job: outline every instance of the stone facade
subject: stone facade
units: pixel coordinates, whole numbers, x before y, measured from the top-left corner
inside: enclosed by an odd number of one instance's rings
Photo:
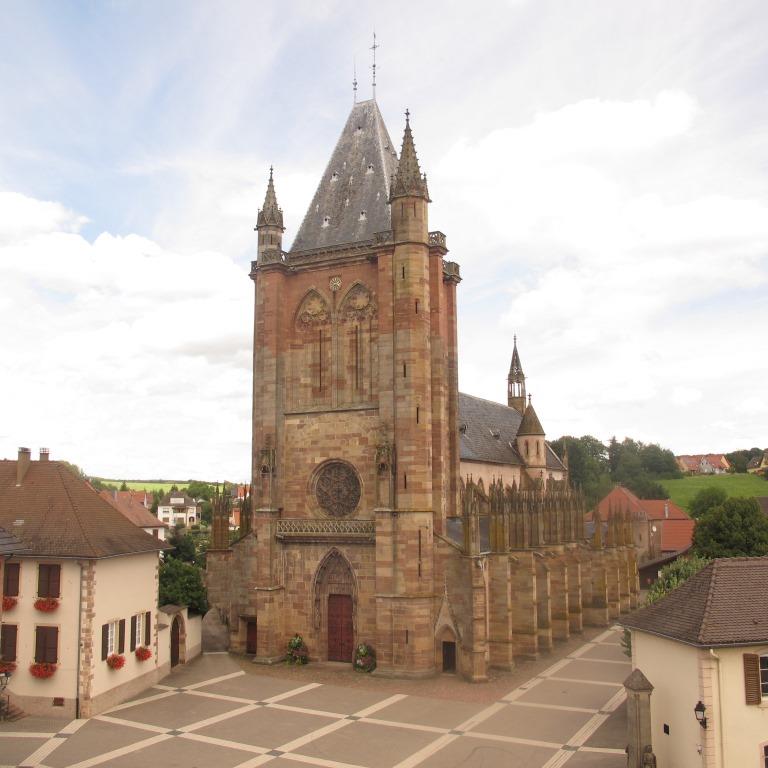
[[[283,215],[277,204],[272,174],[258,222],[258,256],[250,273],[255,285],[253,421],[253,470],[250,506],[238,541],[227,543],[224,506],[216,509],[213,546],[207,557],[209,599],[229,628],[231,651],[252,653],[256,661],[270,663],[283,658],[288,638],[301,633],[313,659],[328,659],[339,631],[376,647],[379,675],[423,676],[454,669],[470,680],[486,680],[489,666],[512,667],[516,656],[534,657],[597,618],[605,624],[609,616],[590,612],[593,602],[607,599],[601,587],[603,570],[591,561],[611,560],[612,608],[620,611],[631,587],[628,548],[592,549],[584,540],[581,498],[567,487],[567,469],[549,449],[535,411],[516,390],[520,435],[513,484],[462,482],[457,368],[456,291],[460,279],[458,265],[448,261],[445,235],[428,230],[429,196],[407,120],[400,159],[396,156],[375,102],[362,102],[354,107],[297,238],[300,249],[282,251]],[[330,611],[331,597],[352,609],[340,619]],[[391,228],[372,232],[367,223],[387,220]],[[349,234],[356,233],[354,241],[333,242]]]

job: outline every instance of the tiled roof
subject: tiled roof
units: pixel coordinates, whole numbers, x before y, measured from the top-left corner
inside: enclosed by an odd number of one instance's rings
[[[294,241],[291,248],[292,252],[368,240],[376,233],[392,229],[389,203],[390,181],[397,168],[396,150],[387,130],[377,104],[371,99],[354,105]]]
[[[0,526],[0,556],[12,554],[18,552],[22,549],[22,546],[18,539]]]
[[[523,461],[515,446],[515,442],[521,422],[523,418],[517,410],[496,402],[473,396],[460,392],[458,397],[460,432],[460,459],[465,460],[514,465],[523,465]],[[549,470],[563,471],[565,468],[551,447],[547,445],[546,465]]]
[[[661,552],[677,552],[685,550],[689,548],[693,541],[693,534],[695,526],[695,521],[691,519],[666,519],[657,522],[661,529]]]
[[[690,520],[688,514],[680,507],[670,500],[654,500],[640,499],[626,487],[617,485],[597,504],[604,521],[610,510],[620,510],[631,513],[634,517],[640,517],[650,520]],[[591,521],[591,511],[585,517]]]
[[[518,429],[518,434],[523,435],[529,435],[536,436],[545,435],[545,432],[535,411],[529,400],[524,412],[521,423]]]
[[[130,492],[112,492],[105,490],[100,492],[100,496],[106,500],[135,525],[141,528],[164,528],[168,526],[163,523],[140,503],[130,495]]]
[[[171,506],[177,508],[182,506],[185,507],[196,506],[196,501],[185,494],[181,492],[168,492],[159,503],[159,506]],[[180,504],[171,504],[171,498],[176,499],[180,498],[184,501]]]
[[[619,622],[629,628],[648,632],[702,647],[757,644],[768,642],[768,557],[755,558],[721,558],[712,562],[682,585],[657,602],[632,614]]]
[[[0,525],[21,541],[25,548],[24,554],[33,556],[99,558],[162,550],[166,546],[130,522],[86,483],[60,462],[48,461],[31,461],[20,486],[16,484],[17,474],[17,461],[2,460],[0,464]]]

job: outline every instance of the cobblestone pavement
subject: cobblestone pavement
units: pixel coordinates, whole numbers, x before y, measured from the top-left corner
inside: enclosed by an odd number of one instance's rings
[[[95,718],[68,722],[33,717],[0,726],[0,766],[47,768],[89,768],[102,765],[120,768],[253,768],[264,765],[280,768],[301,763],[312,766],[348,768],[489,768],[500,766],[524,768],[623,768],[626,764],[624,749],[626,731],[623,682],[631,667],[621,650],[619,629],[612,628],[579,645],[572,642],[548,658],[551,664],[490,703],[396,692],[369,679],[364,686],[311,682],[277,674],[247,674],[239,661],[224,654],[211,654],[176,670],[159,685]]]

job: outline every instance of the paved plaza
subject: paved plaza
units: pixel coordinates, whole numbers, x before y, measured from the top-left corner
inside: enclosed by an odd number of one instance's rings
[[[631,668],[619,645],[620,631],[614,627],[581,644],[570,642],[534,675],[490,703],[460,695],[460,687],[483,694],[483,686],[450,680],[458,695],[425,696],[391,691],[391,682],[366,677],[364,686],[311,682],[312,666],[301,669],[303,679],[273,669],[268,675],[226,654],[212,654],[174,671],[169,677],[140,696],[90,720],[58,721],[30,717],[14,723],[0,723],[0,766],[47,768],[88,768],[101,765],[119,768],[253,768],[264,765],[281,768],[300,763],[312,766],[351,768],[490,768],[497,766],[528,768],[625,768],[626,731],[623,682]],[[420,687],[429,694],[430,682]],[[421,690],[412,680],[410,690]]]

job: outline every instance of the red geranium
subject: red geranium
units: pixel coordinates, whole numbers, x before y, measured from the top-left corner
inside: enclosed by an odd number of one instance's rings
[[[108,666],[112,669],[115,670],[121,669],[125,664],[125,656],[118,654],[112,654],[108,656],[106,661]]]
[[[38,611],[49,613],[55,611],[59,605],[59,601],[55,598],[46,597],[48,598],[39,598],[35,601],[34,606]]]
[[[140,661],[145,661],[151,658],[152,654],[151,650],[148,647],[140,646],[135,649],[135,654],[136,658]]]
[[[16,597],[8,596],[4,596],[2,601],[2,605],[3,611],[10,611],[16,606],[18,601]]]
[[[34,663],[30,665],[29,670],[33,676],[40,679],[44,679],[53,676],[57,669],[57,665],[52,663],[46,663]]]
[[[17,667],[16,663],[12,662],[8,662],[0,661],[0,673],[11,673],[15,671]]]

